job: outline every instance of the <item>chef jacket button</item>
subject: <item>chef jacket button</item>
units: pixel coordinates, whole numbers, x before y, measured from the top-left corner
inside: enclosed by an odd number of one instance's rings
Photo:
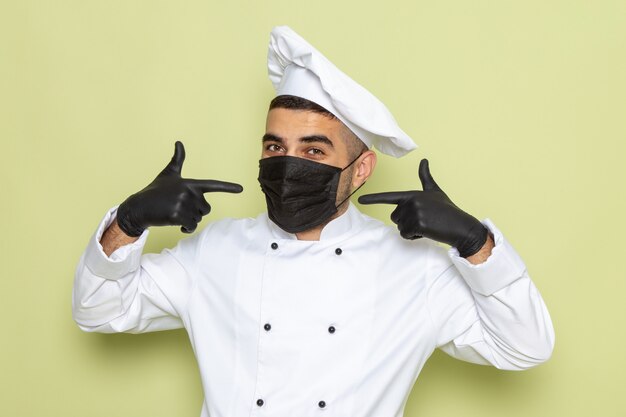
[[[334,326],[330,326],[328,329],[328,332],[332,334],[334,333],[336,329],[335,328]]]
[[[262,406],[263,406],[264,402],[262,399],[258,399],[256,403],[259,407]]]
[[[341,255],[342,253],[342,249],[340,248],[336,248],[335,251],[336,255]]]
[[[318,405],[320,408],[324,408],[326,405],[325,401],[319,401]]]
[[[268,331],[271,329],[271,325],[268,323],[267,322],[264,326],[264,328],[267,332]]]
[[[271,245],[271,248],[274,250],[278,249],[278,244],[275,242],[274,241]]]

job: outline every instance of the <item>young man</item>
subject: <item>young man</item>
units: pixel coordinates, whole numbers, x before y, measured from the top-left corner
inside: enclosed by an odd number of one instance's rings
[[[333,416],[401,417],[410,390],[428,357],[437,347],[462,360],[514,370],[526,369],[549,359],[555,338],[546,308],[523,263],[492,222],[480,222],[454,205],[432,178],[427,161],[423,159],[418,172],[424,190],[363,195],[359,202],[398,205],[391,216],[398,230],[360,213],[348,198],[371,176],[377,160],[371,146],[398,157],[416,147],[380,102],[338,70],[309,44],[285,26],[273,29],[269,57],[270,76],[279,95],[270,103],[260,162],[259,179],[269,210],[256,218],[219,220],[160,254],[141,254],[149,226],[178,225],[187,233],[211,210],[202,193],[212,191],[241,192],[239,184],[181,178],[184,146],[177,141],[174,157],[152,183],[106,214],[77,267],[73,298],[74,317],[82,330],[105,332],[146,332],[184,327],[188,332],[199,365],[205,396],[201,416],[313,416],[323,412]],[[432,241],[445,242],[453,247],[447,252]]]

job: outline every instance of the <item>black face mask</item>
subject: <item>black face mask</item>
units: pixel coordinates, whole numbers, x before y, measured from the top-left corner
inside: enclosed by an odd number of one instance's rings
[[[287,156],[277,156],[261,159],[259,163],[260,170],[258,180],[265,195],[269,218],[281,228],[290,233],[296,233],[311,229],[325,222],[337,212],[337,208],[347,200],[358,188],[339,204],[335,204],[341,173],[355,162],[358,157],[343,169],[329,165],[297,157]]]

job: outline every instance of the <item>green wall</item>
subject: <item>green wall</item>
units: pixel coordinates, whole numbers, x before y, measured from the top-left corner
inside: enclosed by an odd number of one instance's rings
[[[384,101],[421,148],[401,160],[381,156],[375,177],[359,193],[418,188],[417,166],[421,157],[429,157],[433,176],[456,203],[479,218],[490,217],[522,255],[551,312],[556,332],[556,347],[550,362],[522,374],[466,364],[438,353],[428,362],[409,399],[405,416],[619,416],[626,408],[625,356],[626,278],[624,273],[626,117],[626,3],[622,1],[323,1],[46,1],[0,2],[0,121],[2,197],[1,266],[0,416],[162,416],[199,417],[202,396],[199,375],[184,331],[134,335],[83,334],[71,319],[71,289],[75,264],[104,211],[147,184],[170,158],[176,138],[184,141],[188,153],[183,175],[240,182],[245,188],[243,195],[210,195],[214,210],[202,223],[228,216],[254,216],[265,208],[256,177],[266,107],[273,93],[265,68],[269,32],[274,25],[286,23],[326,54],[333,62]],[[154,251],[173,245],[182,236],[174,227],[153,231],[147,249]],[[392,207],[362,207],[368,214],[387,220]]]

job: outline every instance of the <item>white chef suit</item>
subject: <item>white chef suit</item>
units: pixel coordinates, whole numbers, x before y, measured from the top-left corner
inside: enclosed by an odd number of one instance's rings
[[[487,262],[473,266],[453,249],[447,251],[428,239],[404,240],[395,229],[363,214],[351,203],[347,211],[324,227],[319,241],[300,241],[271,222],[265,213],[255,218],[218,220],[159,254],[141,254],[148,233],[107,257],[98,241],[115,216],[115,208],[108,212],[88,245],[78,265],[73,292],[73,315],[80,328],[86,331],[139,333],[185,327],[198,362],[205,396],[201,417],[401,417],[411,389],[424,363],[437,346],[458,359],[513,370],[525,369],[547,360],[553,350],[554,334],[549,314],[520,257],[488,219],[484,223],[494,235],[495,247]]]

